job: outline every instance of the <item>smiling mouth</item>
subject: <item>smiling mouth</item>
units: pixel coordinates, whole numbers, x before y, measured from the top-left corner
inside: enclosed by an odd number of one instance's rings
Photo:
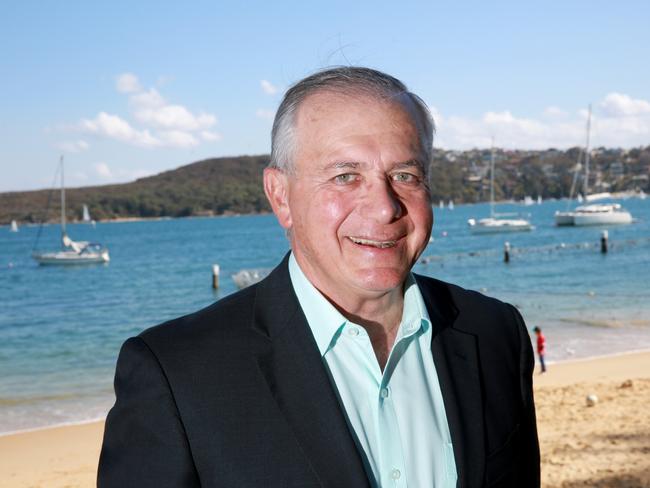
[[[349,236],[349,239],[356,244],[360,245],[369,246],[381,249],[391,248],[395,246],[397,242],[396,240],[390,240],[380,241],[362,238]]]

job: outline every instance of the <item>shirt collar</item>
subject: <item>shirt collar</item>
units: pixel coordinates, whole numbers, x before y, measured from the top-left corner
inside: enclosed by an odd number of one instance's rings
[[[292,252],[289,259],[289,272],[292,284],[297,297],[315,339],[321,355],[324,356],[328,349],[332,341],[341,327],[346,322],[346,318],[319,292],[307,278],[298,264]]]
[[[348,321],[318,290],[307,278],[298,264],[292,252],[289,258],[289,272],[293,288],[318,346],[321,356],[325,355],[338,336],[340,330]],[[405,337],[411,336],[421,330],[425,333],[430,333],[431,327],[430,319],[423,298],[412,273],[409,273],[405,284],[404,307],[396,342]]]

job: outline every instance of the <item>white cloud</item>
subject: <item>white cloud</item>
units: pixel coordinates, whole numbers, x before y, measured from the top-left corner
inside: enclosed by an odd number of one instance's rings
[[[221,140],[222,135],[216,132],[208,131],[201,131],[201,136],[203,140],[208,141],[217,141]]]
[[[157,128],[168,129],[175,129],[187,131],[194,131],[209,128],[216,124],[216,117],[210,114],[202,113],[195,115],[181,105],[163,105],[155,108],[144,107],[136,109],[134,116],[142,124]]]
[[[95,174],[104,181],[131,181],[143,177],[150,176],[153,172],[142,169],[133,169],[111,168],[106,162],[99,162],[94,164]],[[85,175],[83,179],[88,179]]]
[[[138,130],[132,127],[129,123],[118,116],[101,112],[92,120],[86,119],[82,120],[80,126],[83,131],[103,136],[123,142],[145,147],[153,147],[161,145],[160,141],[147,130]]]
[[[89,148],[89,144],[83,140],[79,140],[75,141],[69,141],[61,142],[56,145],[57,149],[58,149],[67,153],[78,153],[84,151]]]
[[[260,83],[261,87],[265,94],[272,95],[276,94],[278,92],[278,88],[275,86],[270,82],[266,80],[261,80]]]
[[[538,117],[522,117],[508,110],[487,112],[479,118],[452,116],[445,117],[432,108],[437,127],[435,146],[452,149],[466,149],[476,147],[489,147],[493,136],[498,147],[527,149],[564,148],[584,145],[585,141],[587,110],[583,109],[574,114],[557,107],[549,107]],[[594,105],[595,109],[592,118],[591,141],[592,146],[622,147],[631,147],[648,144],[650,140],[650,102],[615,93],[607,95],[600,103]]]
[[[141,87],[138,78],[134,74],[130,73],[124,73],[117,76],[116,83],[116,87],[119,92],[124,93],[132,93],[140,91]]]
[[[544,111],[544,115],[551,118],[562,118],[567,116],[569,114],[563,110],[555,106],[548,106]]]
[[[256,112],[256,117],[263,119],[269,120],[273,120],[275,113],[274,111],[260,108]]]
[[[159,133],[159,136],[163,144],[167,146],[174,147],[182,148],[193,147],[199,144],[199,140],[195,136],[189,132],[182,131],[178,130],[171,130],[169,131],[164,131]]]
[[[94,165],[95,166],[95,170],[98,176],[104,179],[112,179],[113,175],[108,165],[107,164],[103,162],[99,162]]]
[[[195,131],[208,129],[216,124],[217,120],[214,115],[205,113],[194,114],[184,106],[175,104],[168,104],[156,89],[154,88],[144,91],[131,95],[129,100],[136,120],[146,126],[168,130]]]
[[[145,89],[141,86],[137,76],[131,73],[124,73],[116,77],[116,89],[129,97],[130,119],[103,111],[92,119],[84,119],[75,126],[76,130],[137,146],[150,148],[157,147],[165,147],[186,148],[196,146],[202,142],[220,140],[221,135],[212,129],[217,123],[217,117],[210,113],[202,112],[194,113],[183,105],[168,103],[156,88]]]
[[[650,115],[650,102],[639,99],[634,99],[627,95],[614,92],[607,95],[600,105],[606,115],[614,117],[625,116]]]
[[[163,107],[165,104],[165,100],[155,88],[152,88],[146,91],[142,91],[132,94],[129,99],[130,104],[137,109],[151,108],[151,109]]]

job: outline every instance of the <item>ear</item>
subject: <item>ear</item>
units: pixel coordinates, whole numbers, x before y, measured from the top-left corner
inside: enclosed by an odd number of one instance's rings
[[[291,213],[289,203],[289,183],[287,175],[277,168],[266,168],[264,171],[264,188],[266,196],[281,226],[285,229],[290,229],[292,225]]]

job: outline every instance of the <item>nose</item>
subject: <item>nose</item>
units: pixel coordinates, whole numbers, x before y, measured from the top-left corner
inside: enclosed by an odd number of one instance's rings
[[[362,216],[383,224],[390,223],[400,218],[403,213],[403,205],[398,196],[392,187],[389,181],[380,178],[368,186],[361,210]]]

